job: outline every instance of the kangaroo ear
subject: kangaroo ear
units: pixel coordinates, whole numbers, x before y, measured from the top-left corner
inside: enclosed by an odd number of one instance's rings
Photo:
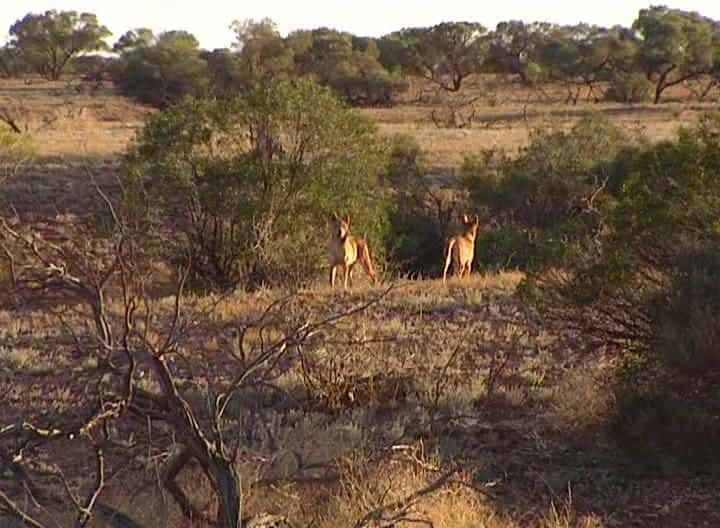
[[[334,220],[339,221],[340,219],[340,218],[337,212],[335,210],[332,214],[333,221]]]
[[[462,219],[464,224],[470,223],[470,220],[467,214],[463,214]]]
[[[343,218],[346,223],[349,224],[350,224],[350,216],[347,214],[345,214]]]
[[[475,224],[478,225],[479,225],[479,215],[476,214],[475,217]]]

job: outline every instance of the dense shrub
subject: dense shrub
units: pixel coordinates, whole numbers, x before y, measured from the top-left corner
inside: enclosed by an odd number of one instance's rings
[[[640,73],[631,73],[627,74],[619,73],[613,76],[605,93],[606,100],[624,103],[639,103],[651,101],[654,90],[654,84],[646,78],[646,76]]]
[[[482,269],[498,269],[520,267],[533,268],[542,261],[541,250],[536,245],[527,231],[513,226],[508,225],[489,229],[479,232],[476,241],[476,258],[477,266]]]
[[[387,173],[388,180],[393,190],[394,198],[390,216],[392,238],[388,239],[387,253],[392,257],[393,271],[403,274],[429,276],[440,274],[445,237],[449,234],[449,226],[457,205],[451,197],[435,188],[429,180],[423,151],[413,136],[405,135],[397,135],[392,138],[392,145]]]
[[[599,116],[591,116],[581,120],[569,131],[540,129],[533,132],[528,145],[515,159],[492,149],[466,159],[460,174],[469,193],[471,202],[476,209],[487,208],[498,225],[481,233],[479,243],[481,261],[488,266],[511,265],[526,269],[558,264],[571,244],[601,229],[603,213],[613,202],[613,190],[618,189],[622,174],[617,165],[616,157],[630,138],[606,118]]]
[[[207,91],[209,80],[207,62],[202,58],[198,41],[191,34],[181,31],[168,31],[156,37],[152,34],[144,35],[145,39],[124,43],[120,57],[111,66],[110,73],[113,81],[121,93],[144,103],[162,108],[174,103],[186,96],[201,96]]]
[[[616,384],[618,406],[614,426],[624,448],[646,461],[678,462],[705,470],[718,469],[719,460],[714,447],[720,440],[720,290],[717,286],[720,275],[720,243],[697,252],[682,255],[670,286],[654,294],[648,302],[652,342],[644,352],[626,358]]]
[[[21,50],[15,46],[8,44],[0,46],[0,77],[12,78],[31,72],[32,70],[31,66],[23,59]]]
[[[386,151],[371,122],[344,107],[328,90],[307,79],[290,82],[276,82],[235,99],[221,100],[188,99],[150,118],[129,154],[128,192],[134,217],[157,214],[184,236],[184,245],[176,241],[175,254],[190,253],[192,277],[199,286],[219,288],[268,282],[298,285],[315,277],[319,269],[325,267],[328,221],[335,211],[351,215],[353,233],[369,237],[373,256],[382,262],[386,224],[385,195],[379,179],[386,166]]]
[[[101,81],[111,70],[113,59],[99,55],[83,55],[74,59],[70,65],[73,74],[80,76],[84,81]]]
[[[406,91],[410,84],[398,75],[388,74],[382,67],[368,73],[358,72],[331,78],[326,83],[331,87],[344,99],[354,105],[387,105],[391,104],[395,96]]]
[[[621,156],[626,177],[614,207],[607,212],[607,233],[596,243],[568,253],[563,273],[532,274],[525,290],[549,320],[581,331],[591,339],[621,353],[624,362],[615,384],[617,406],[614,428],[624,448],[652,463],[674,460],[708,469],[720,462],[714,446],[720,437],[720,298],[720,160],[720,115],[706,116],[694,128],[681,130],[676,140],[640,146],[631,154],[624,152]]]

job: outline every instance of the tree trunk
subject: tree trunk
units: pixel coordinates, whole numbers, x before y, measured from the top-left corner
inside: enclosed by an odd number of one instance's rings
[[[654,104],[659,104],[662,94],[662,93],[669,85],[667,82],[667,77],[676,67],[674,64],[660,74],[658,79],[656,83],[655,91]]]
[[[169,421],[176,432],[187,439],[187,447],[169,467],[165,477],[165,486],[173,495],[184,513],[191,518],[198,514],[175,480],[178,474],[191,459],[195,459],[203,468],[210,480],[219,503],[218,521],[221,528],[240,528],[241,516],[241,482],[232,460],[225,456],[221,442],[210,441],[205,435],[190,406],[178,391],[171,373],[164,358],[149,355],[150,364],[158,379],[164,398],[164,402],[169,411]]]
[[[661,98],[662,92],[665,88],[658,84],[655,90],[655,94],[653,103],[655,104],[659,104]]]
[[[240,494],[241,484],[240,477],[231,461],[222,459],[211,460],[210,472],[213,477],[215,489],[219,502],[219,517],[218,521],[223,528],[241,528],[241,515],[242,507]]]

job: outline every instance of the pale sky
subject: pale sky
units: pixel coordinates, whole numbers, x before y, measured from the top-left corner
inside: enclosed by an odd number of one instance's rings
[[[43,12],[50,9],[84,11],[97,14],[100,21],[112,31],[111,44],[127,30],[139,27],[149,27],[157,32],[178,29],[190,31],[197,37],[203,47],[209,49],[230,46],[234,37],[228,26],[234,20],[272,18],[283,35],[295,29],[309,29],[324,26],[365,36],[378,36],[405,27],[426,26],[445,21],[467,20],[479,22],[491,29],[500,21],[514,19],[529,21],[544,21],[565,24],[585,22],[606,26],[615,24],[630,25],[640,9],[655,4],[696,12],[720,21],[720,0],[448,0],[142,0],[0,0],[0,41],[4,41],[11,24],[29,12]]]

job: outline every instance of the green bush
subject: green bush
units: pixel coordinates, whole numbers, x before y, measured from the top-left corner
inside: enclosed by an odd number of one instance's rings
[[[533,242],[533,237],[527,230],[512,226],[496,227],[479,232],[476,241],[476,260],[478,267],[489,269],[498,269],[519,267],[532,269],[540,265],[541,251]]]
[[[351,215],[354,234],[369,237],[373,257],[382,263],[387,225],[386,195],[379,179],[388,162],[385,145],[376,134],[373,123],[345,107],[326,89],[306,79],[289,82],[280,81],[230,100],[187,99],[151,117],[128,154],[129,168],[126,185],[127,206],[133,218],[157,218],[181,235],[174,252],[177,257],[191,256],[191,275],[196,285],[207,288],[225,288],[240,284],[251,287],[263,282],[297,285],[314,278],[326,265],[327,223],[334,211]]]
[[[368,74],[357,73],[339,76],[329,79],[327,84],[335,90],[343,99],[352,104],[369,106],[380,105],[390,105],[396,95],[407,91],[409,84],[406,80],[399,76],[390,74],[381,68],[378,68]]]
[[[653,83],[646,78],[645,75],[638,73],[630,73],[628,74],[617,74],[611,80],[605,94],[605,98],[610,101],[625,103],[639,103],[651,101],[653,92],[655,88]]]
[[[600,229],[604,212],[615,201],[614,194],[621,186],[622,174],[617,158],[629,140],[627,135],[603,116],[595,115],[580,119],[570,131],[540,129],[533,131],[529,144],[515,159],[495,150],[484,151],[479,155],[467,157],[460,172],[474,209],[488,209],[491,216],[497,220],[498,226],[485,231],[481,236],[485,243],[492,242],[492,249],[484,252],[480,258],[485,265],[495,267],[510,265],[528,269],[560,264],[566,252],[576,243],[583,240]]]
[[[120,57],[110,65],[110,74],[114,83],[122,94],[147,104],[162,108],[175,103],[185,96],[201,96],[209,89],[209,72],[207,62],[202,58],[198,42],[192,35],[183,31],[168,31],[156,37],[150,33],[145,41],[133,42],[122,48]]]
[[[637,146],[633,153],[624,150],[618,154],[618,165],[623,168],[624,180],[618,188],[616,203],[606,211],[607,232],[592,244],[565,256],[563,273],[532,273],[523,290],[548,320],[579,331],[608,350],[618,352],[623,360],[615,385],[617,407],[614,429],[623,447],[649,464],[674,462],[699,468],[717,468],[720,458],[713,447],[720,438],[720,284],[720,114],[704,116],[693,128],[680,130],[675,140]]]
[[[387,173],[388,182],[392,188],[394,197],[390,215],[392,238],[388,238],[387,252],[393,264],[393,271],[404,275],[419,276],[434,276],[441,272],[445,239],[455,207],[454,203],[437,192],[428,180],[424,153],[414,137],[409,135],[397,135],[392,138],[392,143]]]

